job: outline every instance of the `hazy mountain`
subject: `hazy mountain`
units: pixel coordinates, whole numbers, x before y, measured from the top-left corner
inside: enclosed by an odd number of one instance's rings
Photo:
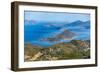
[[[84,22],[82,21],[78,20],[76,21],[65,25],[65,27],[68,26],[85,26],[83,27],[88,26],[90,25],[90,21],[86,21]]]

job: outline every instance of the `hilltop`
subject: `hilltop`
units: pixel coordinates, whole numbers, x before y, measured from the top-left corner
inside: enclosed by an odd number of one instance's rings
[[[25,44],[24,50],[25,50],[24,56],[25,55],[24,57],[25,61],[38,61],[53,60],[57,60],[72,59],[85,59],[90,58],[90,41],[88,40],[83,41],[81,40],[71,40],[73,41],[61,43],[52,45],[53,46],[45,47],[37,46],[30,44]]]

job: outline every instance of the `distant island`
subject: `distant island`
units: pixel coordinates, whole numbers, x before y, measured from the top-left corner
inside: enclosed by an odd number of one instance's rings
[[[62,32],[53,36],[54,37],[44,38],[40,39],[40,41],[44,41],[53,42],[59,42],[61,40],[68,40],[66,41],[71,40],[72,40],[72,39],[76,34],[68,30],[63,30]]]

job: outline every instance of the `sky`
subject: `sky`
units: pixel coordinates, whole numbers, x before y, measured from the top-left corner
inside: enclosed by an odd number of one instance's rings
[[[50,22],[73,22],[79,20],[84,22],[90,20],[90,14],[84,13],[85,14],[81,13],[74,13],[60,12],[46,12],[32,11],[24,11],[24,16],[25,20],[32,20],[37,21]]]

